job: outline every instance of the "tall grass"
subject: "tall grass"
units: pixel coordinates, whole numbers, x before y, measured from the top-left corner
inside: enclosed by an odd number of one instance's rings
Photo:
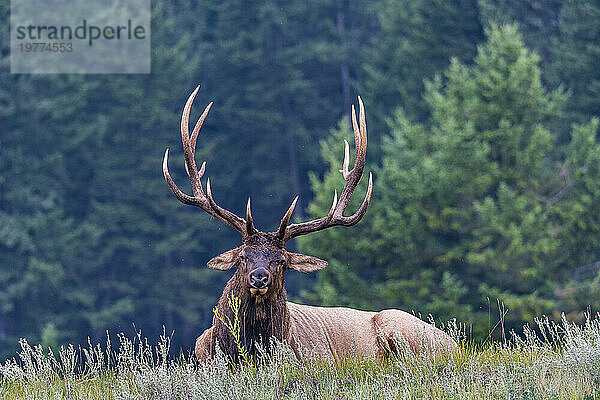
[[[259,363],[248,363],[235,367],[230,367],[221,353],[209,364],[197,365],[192,356],[169,357],[170,338],[163,334],[159,343],[152,347],[140,334],[132,340],[120,334],[118,349],[112,351],[110,341],[103,347],[89,343],[87,348],[62,347],[56,354],[21,340],[21,350],[17,358],[5,362],[0,368],[1,381],[0,396],[7,399],[278,399],[414,399],[420,398],[435,399],[591,399],[600,398],[600,321],[597,317],[588,319],[584,326],[577,326],[563,319],[560,323],[538,318],[535,328],[525,327],[523,336],[514,335],[505,341],[478,346],[464,340],[460,329],[449,329],[461,344],[460,349],[448,354],[415,356],[405,348],[385,361],[355,358],[337,360],[309,359],[297,360],[292,350],[281,343],[277,344],[269,357],[263,357]]]

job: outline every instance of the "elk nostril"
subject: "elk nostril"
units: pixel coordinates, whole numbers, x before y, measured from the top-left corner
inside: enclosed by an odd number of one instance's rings
[[[267,278],[265,277],[258,277],[252,276],[250,280],[251,285],[257,288],[261,288],[265,286],[266,286],[267,280]]]
[[[261,270],[257,271],[253,271],[250,275],[249,279],[250,285],[256,288],[262,288],[268,285],[269,278],[268,274],[264,271],[259,271]]]

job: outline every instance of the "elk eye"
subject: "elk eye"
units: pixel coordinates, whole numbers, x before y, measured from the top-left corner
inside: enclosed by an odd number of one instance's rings
[[[239,257],[240,261],[246,262],[247,261],[247,257],[243,254],[242,253]]]

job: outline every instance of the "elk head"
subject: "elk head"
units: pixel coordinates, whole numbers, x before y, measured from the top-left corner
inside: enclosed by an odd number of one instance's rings
[[[327,262],[314,257],[290,252],[285,249],[286,242],[295,237],[335,226],[351,226],[359,222],[366,212],[372,194],[372,176],[370,172],[367,193],[360,208],[351,216],[342,215],[362,177],[365,163],[367,138],[365,114],[362,99],[358,98],[360,111],[359,115],[360,127],[357,121],[354,105],[352,108],[352,118],[356,150],[354,169],[349,170],[349,143],[345,140],[345,155],[341,172],[346,182],[340,196],[335,191],[331,208],[326,216],[304,223],[289,224],[298,196],[294,199],[281,221],[278,229],[273,232],[261,232],[255,228],[252,216],[250,199],[248,199],[245,219],[219,206],[214,200],[209,179],[207,179],[205,193],[200,182],[206,167],[205,161],[198,170],[194,156],[197,138],[203,123],[213,102],[206,107],[190,135],[189,130],[189,114],[194,99],[199,89],[199,85],[189,97],[183,111],[181,121],[181,132],[186,170],[192,186],[193,196],[183,193],[174,182],[168,170],[168,148],[163,158],[163,172],[167,183],[177,199],[185,204],[199,207],[209,214],[236,230],[242,235],[243,244],[212,259],[207,264],[209,268],[220,270],[228,270],[236,266],[237,281],[242,283],[247,293],[259,300],[277,295],[283,291],[284,273],[288,268],[307,273],[319,270],[327,266]]]

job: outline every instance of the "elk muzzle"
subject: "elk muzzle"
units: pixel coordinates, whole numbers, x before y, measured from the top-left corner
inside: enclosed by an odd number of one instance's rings
[[[268,288],[271,282],[271,275],[264,267],[260,267],[251,271],[248,275],[248,283],[252,294],[265,294],[268,290]]]

